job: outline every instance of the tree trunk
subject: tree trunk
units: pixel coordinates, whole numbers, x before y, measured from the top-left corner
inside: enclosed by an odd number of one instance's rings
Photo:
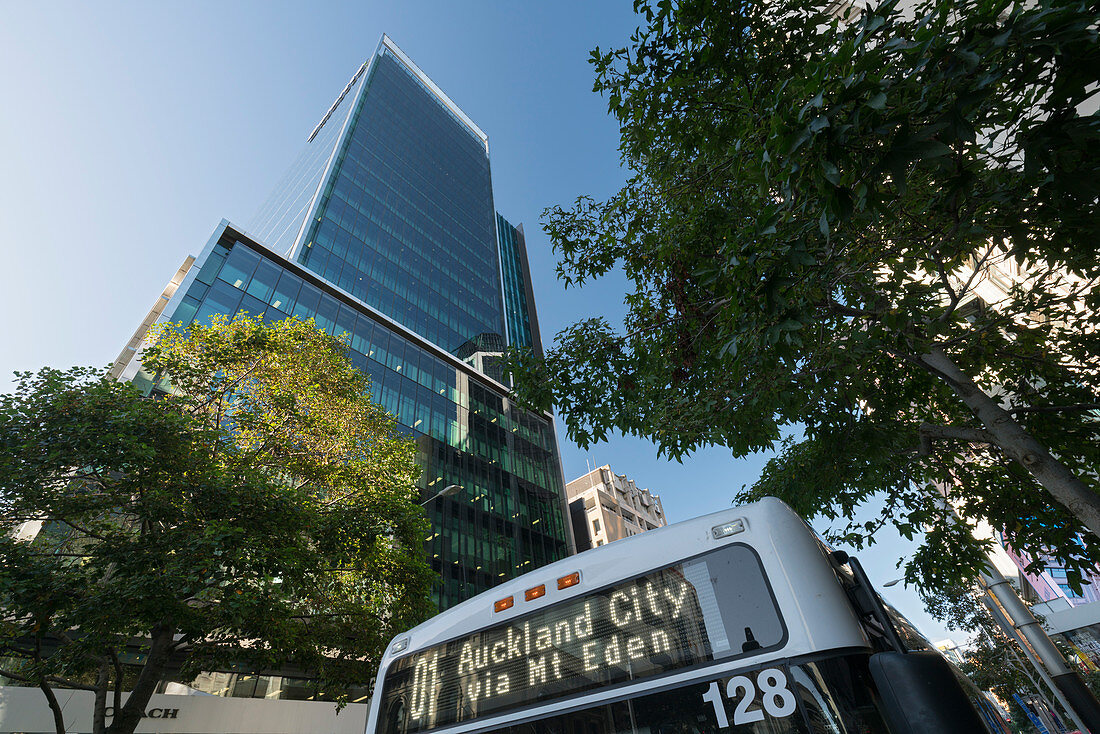
[[[113,693],[113,711],[119,711],[122,706],[121,696],[124,684],[124,672],[116,651],[112,648],[109,652],[115,673],[115,683]]]
[[[108,662],[105,656],[101,660],[96,682],[93,711],[92,734],[104,734],[105,724],[105,713],[109,679]]]
[[[1005,410],[967,375],[938,347],[919,358],[930,372],[945,380],[981,422],[995,440],[995,444],[1027,470],[1052,497],[1070,511],[1093,534],[1100,537],[1100,497],[1024,429],[1009,412]]]
[[[41,669],[42,663],[41,649],[42,629],[45,625],[40,620],[34,638],[34,659],[38,667],[37,679],[39,688],[43,691],[53,716],[56,734],[66,734],[66,729],[63,712],[50,685]]]
[[[55,726],[56,734],[66,734],[66,728],[64,720],[63,712],[51,687],[48,682],[40,678],[39,682],[39,686],[46,697],[53,716]]]
[[[126,702],[121,708],[115,710],[111,725],[106,730],[106,734],[132,734],[141,720],[147,705],[168,664],[173,640],[173,626],[161,623],[151,631],[151,642],[150,651]]]

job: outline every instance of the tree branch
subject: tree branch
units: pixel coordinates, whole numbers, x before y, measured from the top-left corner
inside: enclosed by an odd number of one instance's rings
[[[1072,471],[1029,433],[1013,416],[988,394],[945,353],[935,346],[920,358],[929,372],[945,381],[996,439],[994,444],[1029,472],[1058,502],[1072,513],[1096,536],[1100,537],[1100,497]]]
[[[963,427],[935,425],[923,422],[919,428],[921,439],[921,455],[930,455],[932,451],[932,440],[952,440],[970,443],[981,443],[999,446],[995,436],[991,433],[981,429]]]
[[[59,676],[47,676],[44,680],[61,685],[67,688],[72,688],[81,690],[98,691],[97,687],[92,685],[79,683]]]
[[[66,525],[83,534],[100,541],[105,541],[108,539],[101,534],[93,532],[76,524],[71,520],[67,518],[60,518],[60,517],[55,520]]]
[[[638,335],[661,328],[679,321],[684,321],[692,316],[687,313],[681,313],[669,317],[661,321],[644,326],[615,337],[615,341],[624,342]],[[684,305],[692,307],[708,306],[705,315],[713,312],[715,316],[719,313],[720,308],[730,302],[731,298],[715,298]]]
[[[1035,406],[1015,408],[1009,409],[1009,412],[1015,414],[1047,412],[1066,412],[1083,411],[1100,410],[1100,403],[1080,403],[1060,406]]]
[[[876,319],[882,316],[882,311],[870,311],[856,308],[837,302],[829,293],[826,297],[825,309],[830,312],[855,318],[865,318]]]
[[[110,649],[109,653],[115,673],[115,679],[116,681],[113,693],[114,710],[117,711],[121,709],[122,705],[122,692],[124,684],[123,668],[117,653],[114,649]]]
[[[0,669],[0,676],[13,680],[33,685],[37,685],[39,680],[25,677],[5,669]]]
[[[130,695],[123,707],[115,712],[111,725],[107,731],[111,734],[119,734],[123,732],[132,732],[140,720],[147,704],[169,661],[170,645],[173,639],[172,626],[165,622],[160,622],[150,630],[150,645],[146,660],[132,687]]]
[[[975,260],[972,271],[969,277],[958,290],[960,300],[966,297],[979,273],[984,273],[987,261],[994,251],[996,246],[992,241],[981,256]]]
[[[105,726],[106,715],[105,715],[108,685],[109,681],[109,662],[106,656],[102,656],[98,670],[96,682],[93,709],[93,734],[103,734]]]

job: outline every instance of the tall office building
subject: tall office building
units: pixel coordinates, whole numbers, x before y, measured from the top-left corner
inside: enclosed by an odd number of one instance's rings
[[[456,496],[433,498],[425,505],[434,530],[425,540],[429,559],[444,581],[436,600],[441,609],[512,577],[572,553],[572,537],[565,519],[564,486],[551,416],[521,410],[509,400],[499,367],[499,355],[508,344],[541,348],[522,227],[512,225],[494,209],[487,136],[385,35],[371,59],[363,64],[310,135],[305,149],[247,231],[223,221],[196,260],[183,266],[115,366],[118,375],[151,386],[135,355],[147,325],[158,320],[208,322],[215,314],[262,313],[265,319],[310,318],[332,334],[349,334],[353,363],[372,377],[374,395],[419,442],[424,499],[453,483],[464,488]]]

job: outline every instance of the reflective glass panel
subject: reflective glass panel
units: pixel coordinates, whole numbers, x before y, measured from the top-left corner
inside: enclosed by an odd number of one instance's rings
[[[243,289],[250,279],[257,265],[260,261],[260,255],[245,247],[234,247],[221,270],[218,277],[237,288]]]
[[[453,353],[484,334],[504,335],[499,260],[489,167],[485,145],[391,53],[375,58],[365,91],[324,196],[317,217],[299,255],[300,262],[383,313]]]
[[[875,694],[866,667],[866,656],[848,656],[827,659],[798,666],[765,665],[714,680],[681,687],[648,691],[634,698],[492,730],[491,734],[716,734],[890,734],[875,706]]]

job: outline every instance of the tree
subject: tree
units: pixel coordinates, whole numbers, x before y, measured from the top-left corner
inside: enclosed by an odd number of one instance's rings
[[[1049,552],[1080,572],[1100,559],[1100,497],[1097,493],[1100,366],[1096,243],[1100,226],[1100,117],[1086,111],[1100,64],[1095,16],[1086,2],[926,1],[907,13],[893,1],[837,17],[842,4],[796,0],[762,3],[637,1],[643,24],[626,48],[592,52],[596,82],[621,126],[621,156],[631,175],[621,190],[603,202],[581,196],[573,206],[547,209],[543,220],[560,259],[558,275],[570,287],[621,269],[632,283],[622,330],[597,317],[565,328],[544,358],[515,352],[509,360],[521,397],[540,407],[556,406],[572,439],[584,447],[617,431],[652,438],[663,453],[680,460],[702,445],[725,445],[737,456],[781,447],[759,481],[739,499],[776,494],[804,515],[851,518],[857,505],[885,498],[879,520],[845,527],[840,538],[859,545],[882,523],[893,522],[906,537],[930,526],[924,549],[908,568],[908,576],[934,585],[969,576],[983,561],[982,547],[965,526],[944,521],[940,491],[948,490],[961,515],[1006,529],[1015,548]],[[1010,280],[999,299],[978,297],[995,277]]]
[[[1014,731],[1031,733],[1036,730],[1029,724],[1027,715],[1014,696],[1020,695],[1026,698],[1040,697],[1062,717],[1066,714],[1052,705],[1053,696],[1046,692],[1038,693],[1034,682],[1024,674],[1022,666],[1026,664],[1021,661],[1013,645],[1001,634],[992,635],[980,634],[969,646],[960,669],[979,689],[992,691],[1008,708],[1012,718],[1011,724]]]
[[[1016,642],[1008,637],[982,602],[983,592],[974,586],[958,585],[920,591],[921,596],[929,611],[953,629],[969,631],[974,634],[963,652],[963,661],[959,668],[980,690],[993,692],[1011,711],[1013,732],[1031,732],[1035,729],[1029,724],[1027,715],[1013,694],[1019,694],[1027,698],[1040,698],[1061,716],[1066,714],[1054,703],[1058,698],[1036,674]],[[1086,677],[1089,687],[1095,692],[1093,682]]]
[[[130,734],[138,724],[157,683],[170,672],[188,680],[199,672],[235,664],[257,672],[291,663],[316,674],[326,693],[369,682],[389,638],[427,616],[430,575],[421,548],[428,524],[415,502],[415,444],[396,433],[394,420],[370,400],[367,379],[350,365],[345,345],[306,322],[290,320],[271,325],[245,317],[183,328],[169,325],[143,357],[146,368],[172,379],[159,382],[168,392],[151,399],[91,368],[20,374],[15,392],[0,398],[0,644],[13,666],[0,674],[41,687],[53,711],[58,734],[66,730],[54,685],[95,691],[94,733]],[[42,526],[33,541],[27,539],[26,522]],[[114,717],[106,721],[107,697],[113,688]]]

